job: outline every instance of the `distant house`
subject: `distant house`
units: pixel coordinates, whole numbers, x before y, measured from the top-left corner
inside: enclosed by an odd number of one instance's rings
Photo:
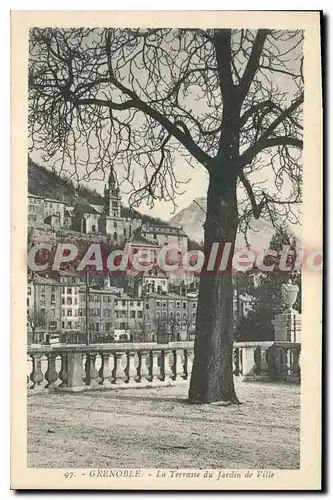
[[[96,233],[100,232],[99,224],[101,217],[101,213],[93,206],[89,204],[85,203],[80,203],[75,206],[73,211],[74,213],[74,217],[72,223],[73,229],[80,232],[85,233]]]

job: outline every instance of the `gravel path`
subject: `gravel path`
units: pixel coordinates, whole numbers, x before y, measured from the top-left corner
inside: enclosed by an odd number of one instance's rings
[[[300,424],[300,386],[257,382],[259,383],[238,383],[237,394],[242,402],[240,406],[221,407],[205,405],[194,406],[186,404],[187,386],[159,388],[94,391],[72,394],[39,392],[28,396],[28,467],[83,468],[271,468],[292,469],[299,468]]]

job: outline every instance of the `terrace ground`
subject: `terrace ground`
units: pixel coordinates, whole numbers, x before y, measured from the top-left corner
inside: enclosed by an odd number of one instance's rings
[[[238,406],[187,405],[187,386],[179,386],[142,389],[117,389],[106,391],[90,391],[74,394],[55,392],[48,394],[46,390],[31,394],[28,398],[28,467],[83,468],[246,468],[299,469],[300,441],[300,385],[261,383],[237,383],[237,394],[242,403]]]

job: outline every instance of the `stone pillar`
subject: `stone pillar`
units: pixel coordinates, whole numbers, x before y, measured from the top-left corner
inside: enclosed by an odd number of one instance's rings
[[[299,287],[295,285],[289,280],[287,284],[283,284],[281,288],[283,305],[285,306],[285,310],[281,313],[276,315],[272,321],[274,329],[274,341],[301,342],[301,315],[296,311],[292,307],[297,298]]]
[[[83,380],[83,372],[82,353],[78,352],[72,353],[67,353],[67,386],[62,389],[72,392],[76,392],[84,390],[85,386]]]
[[[255,380],[255,370],[256,366],[255,357],[255,347],[251,346],[243,346],[241,349],[242,370],[241,371],[241,380],[248,381]]]

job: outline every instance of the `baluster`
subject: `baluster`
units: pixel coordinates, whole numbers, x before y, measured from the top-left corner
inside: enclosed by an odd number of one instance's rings
[[[181,355],[182,355],[182,350],[173,350],[173,364],[172,369],[173,373],[173,377],[172,377],[174,381],[179,381],[183,379],[183,367]]]
[[[186,375],[186,378],[189,379],[192,372],[194,355],[194,350],[190,349],[186,349],[185,352],[185,363],[186,367],[185,371]]]
[[[30,388],[34,389],[38,386],[40,389],[40,385],[44,378],[42,371],[41,364],[41,358],[42,358],[41,354],[35,353],[31,355],[32,359],[32,371],[30,375],[30,378],[33,383],[32,387]]]
[[[301,373],[300,364],[300,349],[298,348],[297,347],[294,351],[294,371],[298,378],[300,377],[300,371]]]
[[[113,375],[113,379],[112,383],[115,384],[120,384],[120,385],[124,383],[126,379],[126,374],[125,376],[124,368],[122,363],[124,355],[124,352],[115,352],[114,355],[115,356],[114,361],[114,367],[112,375]]]
[[[292,359],[291,350],[290,348],[286,348],[285,350],[286,366],[286,377],[288,380],[292,373]]]
[[[85,370],[86,376],[85,380],[85,384],[90,386],[92,388],[97,386],[98,384],[98,373],[96,369],[96,359],[97,355],[95,354],[88,353],[86,357]]]
[[[164,380],[165,382],[170,383],[172,380],[172,371],[170,365],[170,355],[171,351],[169,350],[164,350],[163,353],[163,364]]]
[[[58,379],[58,374],[56,368],[56,362],[57,354],[53,353],[51,353],[47,355],[47,359],[48,363],[47,370],[45,374],[45,378],[47,382],[47,384],[45,387],[51,390],[55,388],[55,384]]]
[[[150,354],[150,378],[152,382],[159,382],[161,379],[161,368],[159,365],[159,360],[160,352],[158,351],[151,351]]]
[[[149,376],[149,368],[147,362],[148,361],[147,356],[147,352],[145,351],[139,351],[138,356],[139,354],[139,360],[138,371],[137,371],[140,382],[145,382],[149,381],[150,377]]]
[[[28,355],[28,366],[27,383],[27,388],[30,389],[31,387],[31,380],[30,376],[33,370],[32,357],[31,355]]]
[[[106,388],[112,387],[111,386],[112,372],[109,365],[110,353],[106,353],[104,351],[101,355],[101,367],[99,371],[99,375],[100,379],[99,384],[100,385]]]
[[[68,375],[68,357],[67,353],[62,353],[61,356],[61,368],[58,376],[61,381],[59,388],[62,388],[67,387]]]
[[[240,372],[239,353],[240,349],[238,348],[234,348],[233,351],[233,374],[236,376],[238,376]]]
[[[136,351],[129,351],[127,354],[127,363],[126,372],[127,378],[126,382],[129,383],[136,383],[137,372],[135,364],[135,361]]]

